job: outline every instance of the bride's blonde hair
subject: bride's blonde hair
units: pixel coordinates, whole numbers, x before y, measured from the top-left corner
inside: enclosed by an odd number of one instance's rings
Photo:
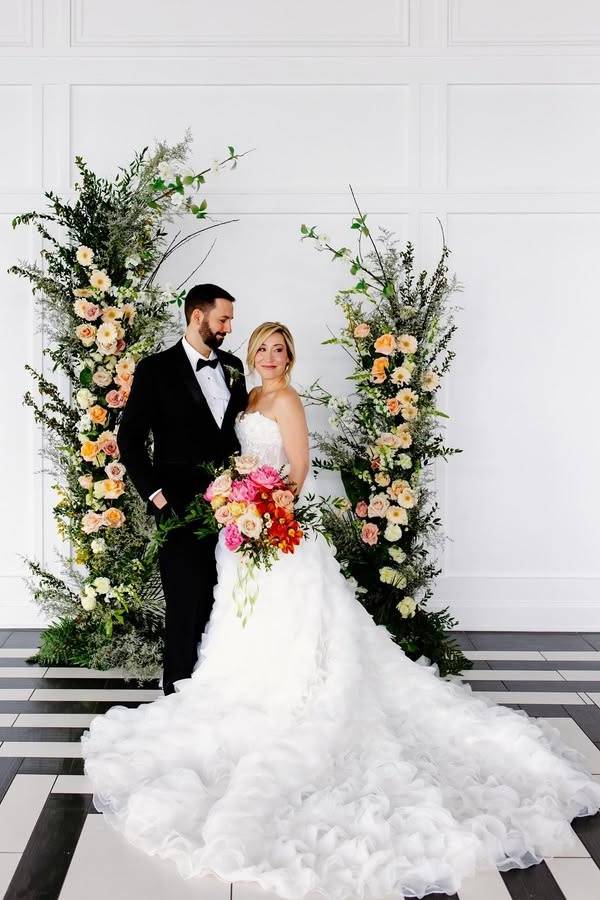
[[[257,351],[265,340],[274,334],[281,334],[287,350],[288,362],[285,372],[286,385],[290,383],[291,372],[296,360],[296,354],[293,336],[288,328],[280,322],[272,321],[274,322],[265,322],[255,328],[250,337],[248,342],[247,357],[247,365],[250,372],[254,372],[254,363]]]

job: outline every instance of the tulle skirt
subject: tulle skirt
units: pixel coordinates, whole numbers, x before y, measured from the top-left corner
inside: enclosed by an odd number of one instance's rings
[[[430,892],[455,893],[464,878],[482,869],[528,867],[575,845],[570,820],[599,811],[600,786],[586,769],[582,755],[564,744],[557,728],[495,703],[456,679],[441,679],[436,666],[410,661],[382,626],[376,626],[342,575],[330,546],[318,535],[258,575],[258,600],[245,628],[235,614],[232,598],[239,559],[217,543],[218,582],[213,610],[192,677],[176,683],[177,692],[134,709],[116,706],[95,718],[82,738],[85,770],[93,785],[95,806],[128,841],[147,852],[173,861],[184,878],[213,874],[228,882],[252,881],[288,900],[300,900],[312,891],[330,900],[378,900],[392,893],[419,898]]]

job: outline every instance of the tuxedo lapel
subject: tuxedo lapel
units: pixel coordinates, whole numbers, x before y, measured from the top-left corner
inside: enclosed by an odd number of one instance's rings
[[[216,354],[219,360],[230,395],[223,419],[221,430],[228,422],[232,411],[235,412],[234,395],[236,391],[236,378],[232,384],[231,370],[230,366],[225,361],[224,355],[220,350],[216,350]]]

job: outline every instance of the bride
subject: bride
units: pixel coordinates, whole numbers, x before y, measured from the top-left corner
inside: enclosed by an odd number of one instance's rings
[[[216,552],[218,575],[214,604],[192,677],[176,682],[176,692],[135,708],[115,707],[94,719],[82,739],[86,773],[93,785],[95,807],[137,848],[173,861],[184,878],[214,874],[227,882],[250,881],[288,900],[299,900],[309,894],[334,900],[393,896],[422,897],[431,892],[455,894],[464,878],[481,869],[527,867],[559,853],[575,842],[569,822],[576,816],[593,815],[600,807],[600,786],[587,771],[581,754],[563,744],[557,728],[491,701],[462,683],[441,679],[436,665],[422,665],[409,660],[384,627],[376,625],[341,573],[333,552],[322,536],[307,537],[296,550],[257,575],[259,597],[244,629],[236,616],[232,599],[238,558],[224,547],[221,533]],[[295,360],[293,337],[281,323],[266,323],[255,330],[249,342],[248,364],[262,378],[235,426],[243,453],[256,453],[262,462],[288,469],[291,481],[310,491],[308,436],[304,408],[288,380]]]

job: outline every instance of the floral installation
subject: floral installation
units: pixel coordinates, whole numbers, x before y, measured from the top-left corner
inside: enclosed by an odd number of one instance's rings
[[[449,346],[456,327],[449,298],[458,287],[456,280],[448,276],[447,260],[449,251],[445,244],[433,274],[414,272],[414,249],[409,242],[400,251],[391,233],[383,229],[375,240],[358,205],[350,228],[359,235],[356,253],[345,247],[337,248],[313,226],[301,225],[302,239],[313,241],[316,248],[347,264],[355,283],[338,293],[335,300],[346,320],[340,332],[322,343],[341,346],[351,359],[354,392],[348,397],[335,397],[316,380],[303,394],[308,403],[327,408],[332,433],[314,435],[321,457],[313,461],[317,468],[339,470],[347,496],[347,504],[324,504],[323,519],[345,575],[356,580],[358,596],[378,624],[385,624],[401,647],[413,660],[423,656],[437,664],[441,675],[456,674],[471,665],[454,640],[445,633],[457,623],[445,609],[434,613],[425,608],[433,594],[431,582],[440,572],[430,557],[431,545],[439,541],[440,522],[432,486],[432,463],[437,457],[446,460],[460,450],[444,446],[439,418],[448,418],[437,406],[436,394],[455,354]]]
[[[183,516],[173,515],[161,521],[147,553],[153,557],[169,532],[184,525],[197,525],[195,533],[199,538],[222,530],[226,549],[239,555],[237,576],[233,598],[236,614],[245,626],[258,598],[257,571],[270,569],[280,555],[294,553],[309,530],[320,531],[320,502],[308,494],[301,504],[297,503],[294,491],[295,486],[282,471],[262,463],[255,454],[232,454],[225,466],[220,468],[206,467],[211,474],[211,481],[202,495],[195,498],[188,506]]]
[[[235,166],[241,156],[230,146],[224,159],[198,172],[188,164],[191,135],[172,147],[160,142],[150,156],[145,149],[111,181],[96,176],[79,156],[76,161],[79,177],[71,203],[47,191],[48,212],[17,215],[12,226],[33,225],[44,240],[40,264],[21,263],[8,270],[30,281],[42,312],[49,345],[44,353],[71,387],[68,397],[45,374],[26,367],[36,381],[41,400],[28,393],[24,399],[44,431],[45,459],[50,462],[57,499],[54,510],[58,534],[71,548],[62,556],[63,578],[34,561],[28,561],[32,596],[54,620],[44,633],[37,659],[47,664],[82,665],[104,668],[119,666],[141,678],[153,675],[160,663],[164,604],[156,563],[143,555],[151,533],[150,520],[118,457],[118,417],[127,400],[138,363],[143,356],[159,348],[172,316],[173,304],[182,305],[184,281],[178,287],[160,286],[156,280],[160,267],[176,249],[192,238],[227,223],[207,220],[207,200],[200,196],[208,174]],[[167,244],[167,225],[185,214],[203,223],[190,235]]]

